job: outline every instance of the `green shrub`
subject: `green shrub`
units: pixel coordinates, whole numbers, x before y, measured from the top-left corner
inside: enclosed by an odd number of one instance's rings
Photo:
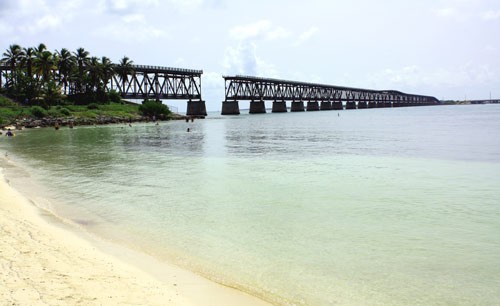
[[[8,98],[1,95],[0,96],[0,106],[15,106],[15,103],[13,102],[9,99]]]
[[[114,90],[112,90],[108,93],[108,97],[109,101],[117,103],[119,103],[121,102],[121,98],[120,94],[116,91]]]
[[[47,111],[43,108],[39,106],[32,106],[30,110],[31,114],[37,118],[42,118],[47,116]]]
[[[139,106],[139,111],[143,114],[141,115],[152,117],[154,116],[159,118],[168,116],[171,113],[167,105],[162,104],[161,101],[145,100],[142,105]]]
[[[59,109],[58,111],[57,109],[52,107],[53,108],[51,108],[47,111],[47,115],[50,117],[60,117],[61,113],[60,115]]]
[[[60,108],[60,113],[66,116],[70,116],[71,114],[71,112],[66,108]]]
[[[87,109],[92,110],[99,109],[99,105],[96,103],[91,103],[87,105]]]

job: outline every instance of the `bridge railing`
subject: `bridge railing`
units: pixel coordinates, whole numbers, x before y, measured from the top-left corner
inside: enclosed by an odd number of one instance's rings
[[[164,67],[160,66],[144,65],[132,65],[132,70],[155,71],[168,72],[172,73],[193,74],[198,75],[203,73],[203,70],[188,69],[182,68]]]

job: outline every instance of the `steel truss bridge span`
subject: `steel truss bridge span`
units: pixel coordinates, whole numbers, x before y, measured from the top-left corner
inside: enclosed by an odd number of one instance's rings
[[[394,107],[428,105],[436,105],[440,103],[435,97],[421,95],[409,94],[393,90],[376,90],[347,87],[265,78],[239,75],[235,76],[223,76],[225,83],[225,100],[223,101],[222,114],[239,114],[238,100],[250,100],[250,113],[266,113],[264,101],[273,101],[273,112],[287,112],[286,101],[291,101],[291,111],[335,110],[346,109],[385,107]],[[307,107],[304,107],[304,102],[307,102]]]
[[[201,80],[202,70],[198,70],[175,68],[153,66],[137,65],[133,65],[129,72],[125,74],[114,74],[111,79],[108,85],[108,90],[115,90],[120,93],[124,99],[153,99],[157,100],[164,99],[188,99],[188,104],[186,114],[196,116],[207,116],[206,107],[201,94]]]

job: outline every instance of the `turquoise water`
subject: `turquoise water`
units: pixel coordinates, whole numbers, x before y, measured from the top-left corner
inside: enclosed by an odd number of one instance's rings
[[[41,184],[51,209],[62,216],[105,238],[185,267],[214,280],[257,295],[276,304],[289,305],[427,305],[431,304],[474,305],[500,305],[500,117],[500,105],[479,105],[275,114],[222,117],[215,114],[192,123],[170,122],[153,125],[86,127],[59,130],[45,129],[26,131],[11,139],[1,138],[0,149]]]

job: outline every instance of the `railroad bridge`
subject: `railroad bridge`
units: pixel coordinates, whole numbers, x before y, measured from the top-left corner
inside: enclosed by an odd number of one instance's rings
[[[109,90],[115,90],[120,93],[124,99],[188,99],[186,114],[196,116],[207,116],[205,101],[201,97],[201,80],[202,70],[197,70],[177,68],[138,65],[134,65],[126,75],[114,74],[107,85]]]
[[[388,107],[435,105],[440,104],[439,100],[431,96],[408,94],[393,90],[376,90],[355,88],[273,79],[239,75],[237,76],[223,76],[225,83],[225,99],[222,103],[222,115],[231,115],[240,114],[238,100],[250,100],[250,113],[266,113],[265,101],[272,101],[272,112],[288,112],[286,101],[291,101],[290,111],[295,112],[303,111],[334,110],[349,109],[358,109]]]

